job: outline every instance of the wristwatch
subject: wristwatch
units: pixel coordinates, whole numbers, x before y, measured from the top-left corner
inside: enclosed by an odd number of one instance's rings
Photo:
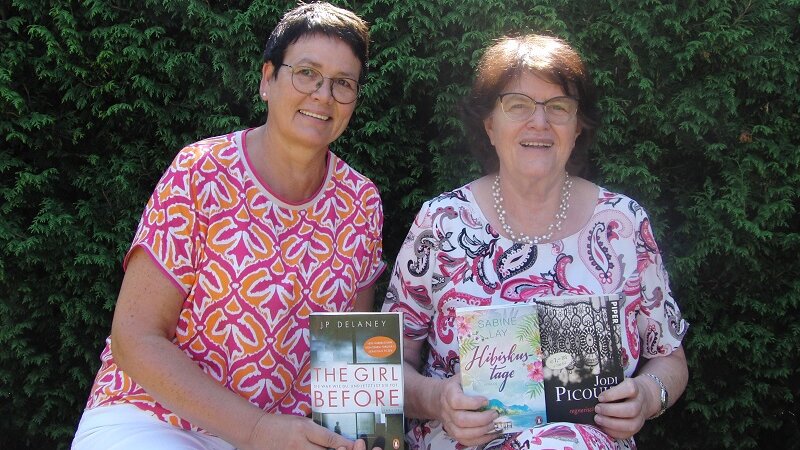
[[[660,410],[655,414],[646,420],[651,420],[656,418],[662,415],[666,411],[668,404],[668,392],[665,386],[658,376],[650,373],[644,373],[643,375],[649,376],[659,385],[660,389]]]

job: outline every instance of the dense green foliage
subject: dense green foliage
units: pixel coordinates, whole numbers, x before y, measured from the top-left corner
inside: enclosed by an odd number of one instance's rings
[[[692,380],[683,398],[664,418],[648,424],[638,437],[642,448],[782,448],[800,443],[800,368],[798,306],[800,299],[800,126],[799,0],[716,0],[683,2],[603,0],[368,0],[344,3],[371,22],[373,37],[371,73],[350,128],[336,144],[337,152],[380,185],[386,212],[385,249],[390,264],[418,207],[425,198],[476,177],[478,168],[464,150],[457,108],[482,47],[504,32],[547,31],[569,39],[586,57],[601,93],[604,122],[598,143],[591,151],[593,181],[637,198],[649,210],[670,271],[673,291],[692,327],[686,342]],[[263,122],[266,107],[257,98],[261,48],[269,31],[292,2],[165,0],[68,1],[10,0],[0,7],[0,288],[0,449],[66,448],[88,394],[121,279],[121,261],[149,193],[178,148],[194,140]]]

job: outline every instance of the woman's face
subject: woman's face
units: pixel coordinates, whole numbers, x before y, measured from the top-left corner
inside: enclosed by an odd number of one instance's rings
[[[499,101],[489,117],[484,120],[485,130],[498,155],[501,171],[506,174],[529,178],[561,177],[581,129],[576,116],[572,117],[567,123],[556,125],[547,122],[543,105],[537,104],[532,116],[522,121],[513,121],[506,116]],[[547,82],[531,73],[525,72],[518,78],[509,82],[500,94],[512,92],[524,94],[539,102],[544,102],[552,98],[567,95],[559,85]]]
[[[294,88],[292,81],[292,69],[285,66],[277,68],[269,61],[263,65],[260,92],[265,93],[269,111],[267,121],[268,132],[278,139],[290,145],[299,145],[314,148],[325,148],[343,133],[352,115],[356,102],[342,104],[336,101],[331,94],[331,78],[349,78],[355,80],[359,79],[361,65],[359,60],[347,44],[338,39],[317,34],[304,36],[288,46],[282,63],[296,67],[304,66],[317,69],[325,78],[322,85],[317,91],[310,94],[303,93]],[[273,77],[275,69],[279,69],[277,77]]]

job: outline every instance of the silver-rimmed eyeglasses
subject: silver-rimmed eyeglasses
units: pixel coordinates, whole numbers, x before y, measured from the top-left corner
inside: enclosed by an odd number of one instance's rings
[[[566,96],[560,96],[551,98],[543,102],[539,102],[524,94],[511,92],[502,94],[498,96],[504,114],[512,121],[525,121],[532,117],[535,112],[538,105],[543,106],[546,120],[550,123],[555,125],[559,125],[567,123],[576,115],[578,108],[578,101],[572,97]]]
[[[344,104],[349,104],[355,101],[358,95],[360,86],[356,80],[348,78],[332,77],[324,77],[318,70],[311,67],[303,66],[295,66],[287,64],[280,64],[289,68],[292,74],[292,83],[295,89],[302,93],[309,94],[313,93],[320,89],[324,83],[325,79],[331,80],[330,87],[331,96],[339,103]]]

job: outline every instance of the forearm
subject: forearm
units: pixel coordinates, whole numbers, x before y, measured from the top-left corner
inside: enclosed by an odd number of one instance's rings
[[[668,393],[668,406],[672,406],[684,392],[688,382],[688,369],[684,352],[681,346],[668,356],[649,359],[637,370],[637,374],[635,378],[642,380],[644,385],[648,387],[648,397],[646,417],[651,417],[660,410],[659,393],[660,389],[656,381],[644,374],[649,373],[655,375],[662,381]]]
[[[242,397],[226,388],[201,370],[199,366],[169,340],[159,336],[136,336],[117,346],[112,337],[112,347],[117,364],[152,396],[181,417],[241,448],[247,444],[258,421],[265,413]]]
[[[404,412],[407,418],[430,419],[439,419],[438,409],[432,400],[439,397],[438,393],[442,390],[445,380],[437,379],[424,376],[419,373],[417,369],[407,362],[404,362],[404,375],[405,397]]]

